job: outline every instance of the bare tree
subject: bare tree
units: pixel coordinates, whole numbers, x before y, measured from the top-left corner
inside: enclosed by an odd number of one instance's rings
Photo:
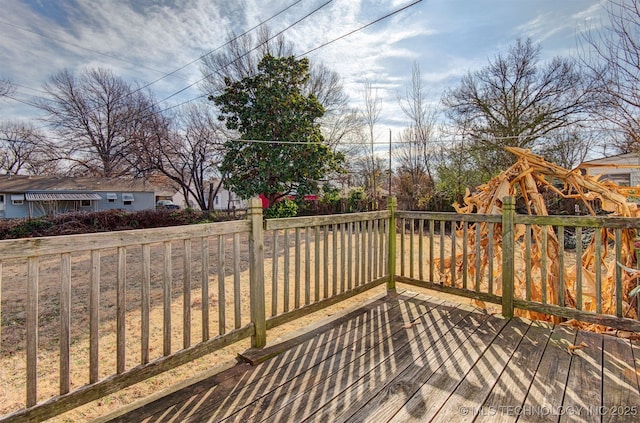
[[[251,34],[240,35],[230,32],[227,37],[228,41],[220,51],[202,56],[201,71],[205,79],[200,88],[209,95],[219,95],[226,86],[225,80],[238,81],[246,77],[254,77],[258,71],[258,64],[265,55],[269,54],[275,57],[281,57],[293,55],[293,46],[285,40],[283,35],[274,35],[268,26],[261,26],[256,37]]]
[[[348,165],[348,172],[349,181],[348,185],[351,187],[363,187],[374,210],[378,205],[374,194],[380,187],[381,177],[387,169],[388,161],[381,157],[374,156],[373,159],[365,154],[359,154],[350,158]],[[372,175],[377,175],[373,179]],[[373,185],[375,183],[378,185]]]
[[[154,168],[174,182],[188,201],[192,197],[202,210],[209,210],[213,208],[213,201],[221,185],[223,177],[217,173],[217,169],[223,157],[223,144],[226,139],[219,122],[215,117],[210,107],[202,104],[194,104],[181,109],[174,120],[175,127],[167,139],[157,138],[156,143],[150,145],[148,156],[156,159]]]
[[[430,197],[433,193],[434,181],[432,177],[431,166],[433,153],[431,145],[426,145],[421,142],[414,128],[410,127],[403,130],[398,137],[398,143],[393,152],[396,164],[396,168],[394,182],[395,192],[400,203],[406,209],[416,209],[428,203]]]
[[[0,170],[8,173],[15,174],[24,173],[33,175],[46,174],[55,174],[58,170],[58,162],[54,155],[54,148],[46,140],[43,134],[31,125],[17,122],[3,122],[0,126]]]
[[[12,94],[15,89],[14,85],[10,80],[6,79],[0,79],[0,97],[8,96]]]
[[[585,130],[578,126],[574,127],[566,128],[556,133],[554,137],[550,138],[546,144],[540,148],[540,153],[549,161],[555,163],[567,169],[571,169],[584,161],[587,157],[600,143],[600,134],[596,132]]]
[[[71,171],[75,173],[108,177],[132,175],[132,163],[139,161],[132,158],[138,154],[134,138],[140,135],[142,126],[149,127],[156,127],[157,111],[148,106],[154,102],[150,95],[134,88],[107,69],[86,69],[77,76],[68,71],[64,71],[52,77],[50,81],[44,85],[44,90],[49,94],[49,98],[39,103],[39,107],[48,113],[47,120],[62,140],[60,144],[72,166]]]
[[[355,154],[358,149],[357,145],[361,139],[364,128],[364,123],[360,111],[356,108],[346,108],[330,117],[331,118],[324,118],[322,128],[326,143],[335,151],[339,151],[348,156]]]
[[[127,137],[129,140],[129,148],[130,152],[125,158],[131,175],[137,177],[146,177],[156,172],[161,161],[163,147],[171,144],[172,119],[167,114],[162,112],[151,96],[141,96],[137,100],[142,113],[136,114],[129,120],[130,125],[127,129]]]
[[[619,152],[640,151],[640,0],[612,0],[607,3],[608,25],[584,33],[581,40],[582,47],[581,56],[583,62],[591,72],[597,82],[598,101],[594,110],[601,120],[622,132],[615,142]]]
[[[378,193],[378,188],[380,184],[381,167],[377,166],[377,158],[375,150],[376,135],[375,128],[379,120],[382,104],[382,99],[378,94],[377,90],[373,88],[371,81],[367,80],[363,84],[364,105],[361,113],[361,117],[364,123],[365,136],[364,137],[366,148],[366,155],[368,163],[365,169],[369,172],[368,177],[369,181],[368,186],[368,194],[373,201],[377,203]]]
[[[413,64],[411,84],[407,89],[404,96],[399,98],[400,107],[409,121],[409,127],[400,134],[399,145],[393,152],[399,169],[397,189],[399,197],[406,197],[408,207],[413,208],[418,207],[418,203],[424,204],[432,193],[434,189],[434,176],[432,167],[433,157],[435,153],[434,142],[436,130],[436,110],[428,104],[423,87],[420,69],[418,63]]]
[[[466,127],[464,135],[472,142],[467,146],[472,149],[478,161],[478,169],[485,179],[513,163],[515,158],[503,149],[504,145],[526,148],[537,148],[557,130],[571,126],[585,119],[591,97],[590,88],[574,62],[568,59],[557,57],[542,65],[538,64],[540,49],[529,40],[523,41],[519,40],[510,49],[507,55],[500,54],[485,67],[464,77],[458,87],[447,91],[442,98],[446,113],[455,127]]]

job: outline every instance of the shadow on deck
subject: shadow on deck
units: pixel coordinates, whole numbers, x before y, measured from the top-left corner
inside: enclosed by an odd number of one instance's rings
[[[324,325],[317,326],[303,336],[257,351],[247,351],[244,357],[255,365],[245,362],[109,420],[113,422],[285,421],[290,422],[313,421],[333,422],[352,421],[494,421],[635,420],[640,412],[640,346],[630,341],[517,318],[506,320],[478,309],[407,291],[400,294],[391,293]],[[583,343],[587,345],[571,354],[566,347]]]

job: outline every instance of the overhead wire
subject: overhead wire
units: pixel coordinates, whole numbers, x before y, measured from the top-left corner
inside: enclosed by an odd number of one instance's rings
[[[485,138],[462,138],[458,137],[446,138],[433,138],[425,141],[425,143],[432,144],[444,144],[455,143],[474,142],[478,141],[487,142],[503,140],[518,139],[518,136],[503,136],[505,137]],[[314,143],[303,141],[281,140],[261,140],[253,139],[227,138],[228,141],[251,144],[293,145],[309,145]],[[375,141],[372,143],[369,141],[342,141],[338,145],[370,145],[389,146],[389,141]],[[580,131],[583,133],[597,133],[614,131],[619,132],[625,132],[621,130],[611,129],[604,130],[597,128],[593,128]],[[412,145],[417,143],[411,140],[395,140],[392,145]],[[13,140],[0,137],[0,141],[17,142],[22,140]],[[27,143],[32,142],[24,140]],[[545,138],[541,136],[538,138]],[[53,139],[60,139],[53,137]]]
[[[270,41],[274,39],[298,24],[305,20],[325,7],[329,4],[333,2],[333,0],[329,0],[324,3],[304,16],[259,44],[236,58],[232,61],[221,67],[217,68],[200,79],[177,91],[161,100],[157,103],[161,103],[171,98],[204,81],[215,73],[223,69],[240,60]],[[203,97],[203,94],[194,99],[198,99]]]
[[[399,13],[421,2],[423,0],[418,0],[401,7],[374,20],[305,52],[297,57],[301,57],[331,44],[345,38]],[[261,46],[293,27],[328,5],[334,0],[329,0],[274,35],[225,65],[215,69],[218,71],[234,63],[257,49]],[[306,142],[267,140],[244,140],[238,139],[239,142],[252,143],[291,144],[309,144]],[[302,1],[298,0],[262,23],[253,27],[237,37],[235,39],[245,35],[265,23]],[[157,102],[156,105],[169,99],[211,76],[213,71],[206,76],[184,88]],[[206,94],[197,97],[169,107],[159,111],[162,113],[174,108],[207,96]],[[448,139],[429,140],[430,143],[450,143],[468,141],[468,139],[464,140]],[[340,142],[341,145],[370,145],[373,143],[367,142]],[[206,54],[174,71],[174,73],[196,62],[206,55]],[[519,137],[512,136],[510,137],[496,137],[492,140],[500,140],[515,139]],[[13,97],[9,97],[16,101],[32,106],[36,105]],[[223,45],[206,53],[210,54],[218,50],[234,40],[231,40]],[[396,144],[411,144],[413,141],[404,141],[400,140],[393,143]],[[386,146],[390,145],[386,142],[373,142],[374,145]],[[158,81],[170,75],[167,74],[154,82]],[[62,140],[56,137],[47,137],[55,139]],[[82,151],[88,153],[91,151]]]
[[[223,66],[217,68],[202,78],[194,82],[164,98],[162,100],[156,101],[140,112],[143,113],[150,110],[161,103],[166,101],[185,91],[193,86],[202,82],[211,76],[216,72],[220,71],[245,57],[265,44],[297,25],[333,2],[333,0],[328,0],[313,10],[267,39],[263,41],[254,47]],[[202,98],[208,96],[208,94],[204,94],[197,97],[190,99],[178,104],[159,110],[159,113],[164,113],[175,108]],[[301,1],[300,0],[278,13],[278,15]],[[151,112],[148,116],[150,117],[155,114]],[[277,14],[268,19],[271,19]],[[258,27],[258,24],[254,29]],[[236,39],[240,37],[239,35]],[[228,41],[232,42],[233,40]]]
[[[213,49],[193,60],[171,72],[170,72],[155,80],[137,89],[136,91],[146,88],[180,71],[214,53],[239,39],[247,35],[256,29],[274,19],[296,5],[304,0],[298,0],[278,12],[270,17],[242,33],[232,38],[223,44]]]
[[[239,60],[245,57],[265,44],[306,19],[331,3],[334,0],[329,0],[309,13],[288,26],[274,35],[243,54],[224,66],[216,69],[197,81],[187,86],[156,102],[141,112],[144,112],[155,106],[170,99],[212,76],[215,71],[219,71]],[[390,17],[407,9],[421,2],[423,0],[417,0],[382,16],[362,26],[329,41],[319,46],[314,48],[303,54],[304,55],[329,45]],[[180,106],[208,96],[208,94],[204,94],[163,109],[158,112],[163,113]],[[289,6],[278,14],[282,13],[301,1],[301,0]],[[198,59],[189,63],[195,63]],[[5,22],[0,19],[0,23]]]
[[[374,24],[393,16],[421,2],[423,0],[418,0],[399,8],[347,33],[333,39],[317,47],[310,50],[306,53],[314,51],[327,46],[337,41],[345,38]],[[322,5],[321,6],[304,17],[295,22],[260,44],[236,58],[231,62],[220,68],[217,68],[216,71],[221,70],[246,56],[274,38],[278,36],[327,5],[334,0],[330,0]],[[203,94],[198,96],[160,110],[160,114],[173,109],[203,98],[207,97],[211,94]],[[195,85],[203,81],[213,74],[213,71],[211,73],[192,84],[184,88],[157,102],[158,104],[167,100],[181,93]],[[297,57],[301,57],[301,55],[297,55]]]
[[[296,55],[296,57],[301,57],[347,37],[368,27],[391,17],[421,2],[423,0],[417,0],[409,4],[399,8],[362,26],[322,44],[302,54]],[[207,93],[199,96],[163,110],[166,111],[171,109],[199,99],[207,96]],[[282,33],[317,11],[318,9],[313,11],[308,15],[278,33],[273,37],[266,41],[267,42],[276,37]],[[203,81],[211,75],[211,73],[200,80],[186,88],[160,101],[162,102],[180,93],[194,85]],[[260,44],[234,60],[235,61],[239,60],[260,47]],[[322,8],[332,1],[331,0],[320,6],[319,9]],[[226,65],[228,66],[234,62],[232,62]]]
[[[421,2],[423,0],[416,0],[414,2],[404,6],[379,18],[364,25],[358,28],[344,34],[303,53],[296,57],[302,57],[307,55],[317,50],[327,46],[333,43],[349,36],[364,29],[390,17],[407,9]]]
[[[117,56],[105,53],[76,44],[67,42],[40,32],[14,24],[5,21],[0,19],[0,24],[4,24],[25,31],[50,39],[59,43],[65,44],[97,54],[138,66],[141,68],[164,74],[162,76],[134,90],[130,95],[148,87],[176,73],[201,60],[205,57],[212,54],[253,31],[263,25],[269,22],[304,0],[297,0],[276,13],[265,20],[255,25],[241,34],[234,37],[223,44],[213,49],[182,66],[168,73],[151,68],[141,66],[137,63],[127,60]],[[18,84],[13,84],[24,88],[45,93],[44,91]]]
[[[163,99],[155,102],[144,109],[139,113],[144,113],[163,102],[183,92],[197,84],[204,81],[215,73],[220,71],[245,57],[262,46],[311,16],[333,2],[333,0],[328,0],[313,10],[278,32],[241,55],[235,58],[230,62],[221,67],[219,67],[202,78],[175,92]],[[210,94],[204,94],[197,97],[190,99],[178,104],[167,107],[159,111],[161,114],[178,107],[208,96]],[[155,114],[151,113],[147,116],[150,117]],[[135,119],[140,119],[140,117],[136,117]]]
[[[255,25],[241,34],[234,37],[223,44],[211,50],[177,69],[165,74],[159,78],[138,88],[127,94],[129,96],[146,88],[180,71],[237,40],[245,36],[256,29],[277,17],[303,1],[304,0],[297,0],[265,20]],[[0,23],[16,27],[22,30],[34,33],[43,37],[51,39],[58,42],[71,45],[91,52],[109,57],[129,63],[135,64],[135,63],[91,49],[80,46],[57,39],[42,33],[25,28],[0,20]],[[38,108],[36,103],[29,103],[13,97],[7,96],[6,97],[30,106]],[[201,81],[200,80],[177,93],[175,93],[165,99],[155,102],[158,104],[176,95]],[[24,86],[19,84],[13,84],[28,89],[45,93],[46,91]],[[280,34],[306,18],[309,14],[276,35]],[[167,111],[177,106],[173,106],[161,111],[163,112]],[[142,111],[143,113],[153,107],[153,104],[146,109]],[[260,47],[263,43],[255,47],[252,51]],[[321,7],[322,7],[334,0],[330,0]],[[231,62],[225,66],[230,66],[233,62]],[[205,96],[200,96],[193,100],[204,97]],[[150,70],[161,72],[151,68]],[[42,97],[34,96],[38,98],[46,99]],[[265,42],[271,41],[272,37]],[[143,66],[140,67],[147,69]]]

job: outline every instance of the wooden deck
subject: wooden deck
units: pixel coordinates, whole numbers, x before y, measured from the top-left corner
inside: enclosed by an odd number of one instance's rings
[[[640,345],[627,340],[519,319],[506,320],[466,305],[408,292],[389,294],[324,325],[314,327],[303,335],[259,351],[248,351],[244,358],[256,364],[243,363],[110,420],[115,421],[174,422],[245,422],[249,421],[290,422],[312,421],[321,422],[491,421],[640,421]],[[570,355],[566,347],[583,343],[587,346]]]

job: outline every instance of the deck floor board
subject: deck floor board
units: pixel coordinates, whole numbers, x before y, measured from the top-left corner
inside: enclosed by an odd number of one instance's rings
[[[602,394],[602,352],[603,336],[595,333],[581,331],[577,333],[575,346],[586,345],[584,348],[576,349],[571,356],[571,364],[562,406],[566,407],[567,413],[561,413],[559,422],[576,421],[572,410],[587,410],[591,407],[600,407]],[[580,413],[582,422],[598,422],[602,419],[598,412],[588,413]]]
[[[529,328],[499,378],[484,404],[484,412],[477,415],[475,422],[514,422],[518,417],[515,412],[521,408],[532,383],[536,370],[539,366],[546,345],[551,334],[551,326],[542,322],[532,322]],[[502,407],[515,407],[512,411]]]
[[[103,421],[179,422],[260,422],[312,422],[501,421],[632,421],[640,412],[640,347],[632,341],[519,318],[506,320],[470,306],[453,303],[421,294],[406,292],[389,295],[284,341],[260,350],[248,350],[245,356],[253,365],[244,362],[176,391]],[[582,342],[586,345],[570,354],[568,347]],[[598,412],[615,409],[628,415]]]

